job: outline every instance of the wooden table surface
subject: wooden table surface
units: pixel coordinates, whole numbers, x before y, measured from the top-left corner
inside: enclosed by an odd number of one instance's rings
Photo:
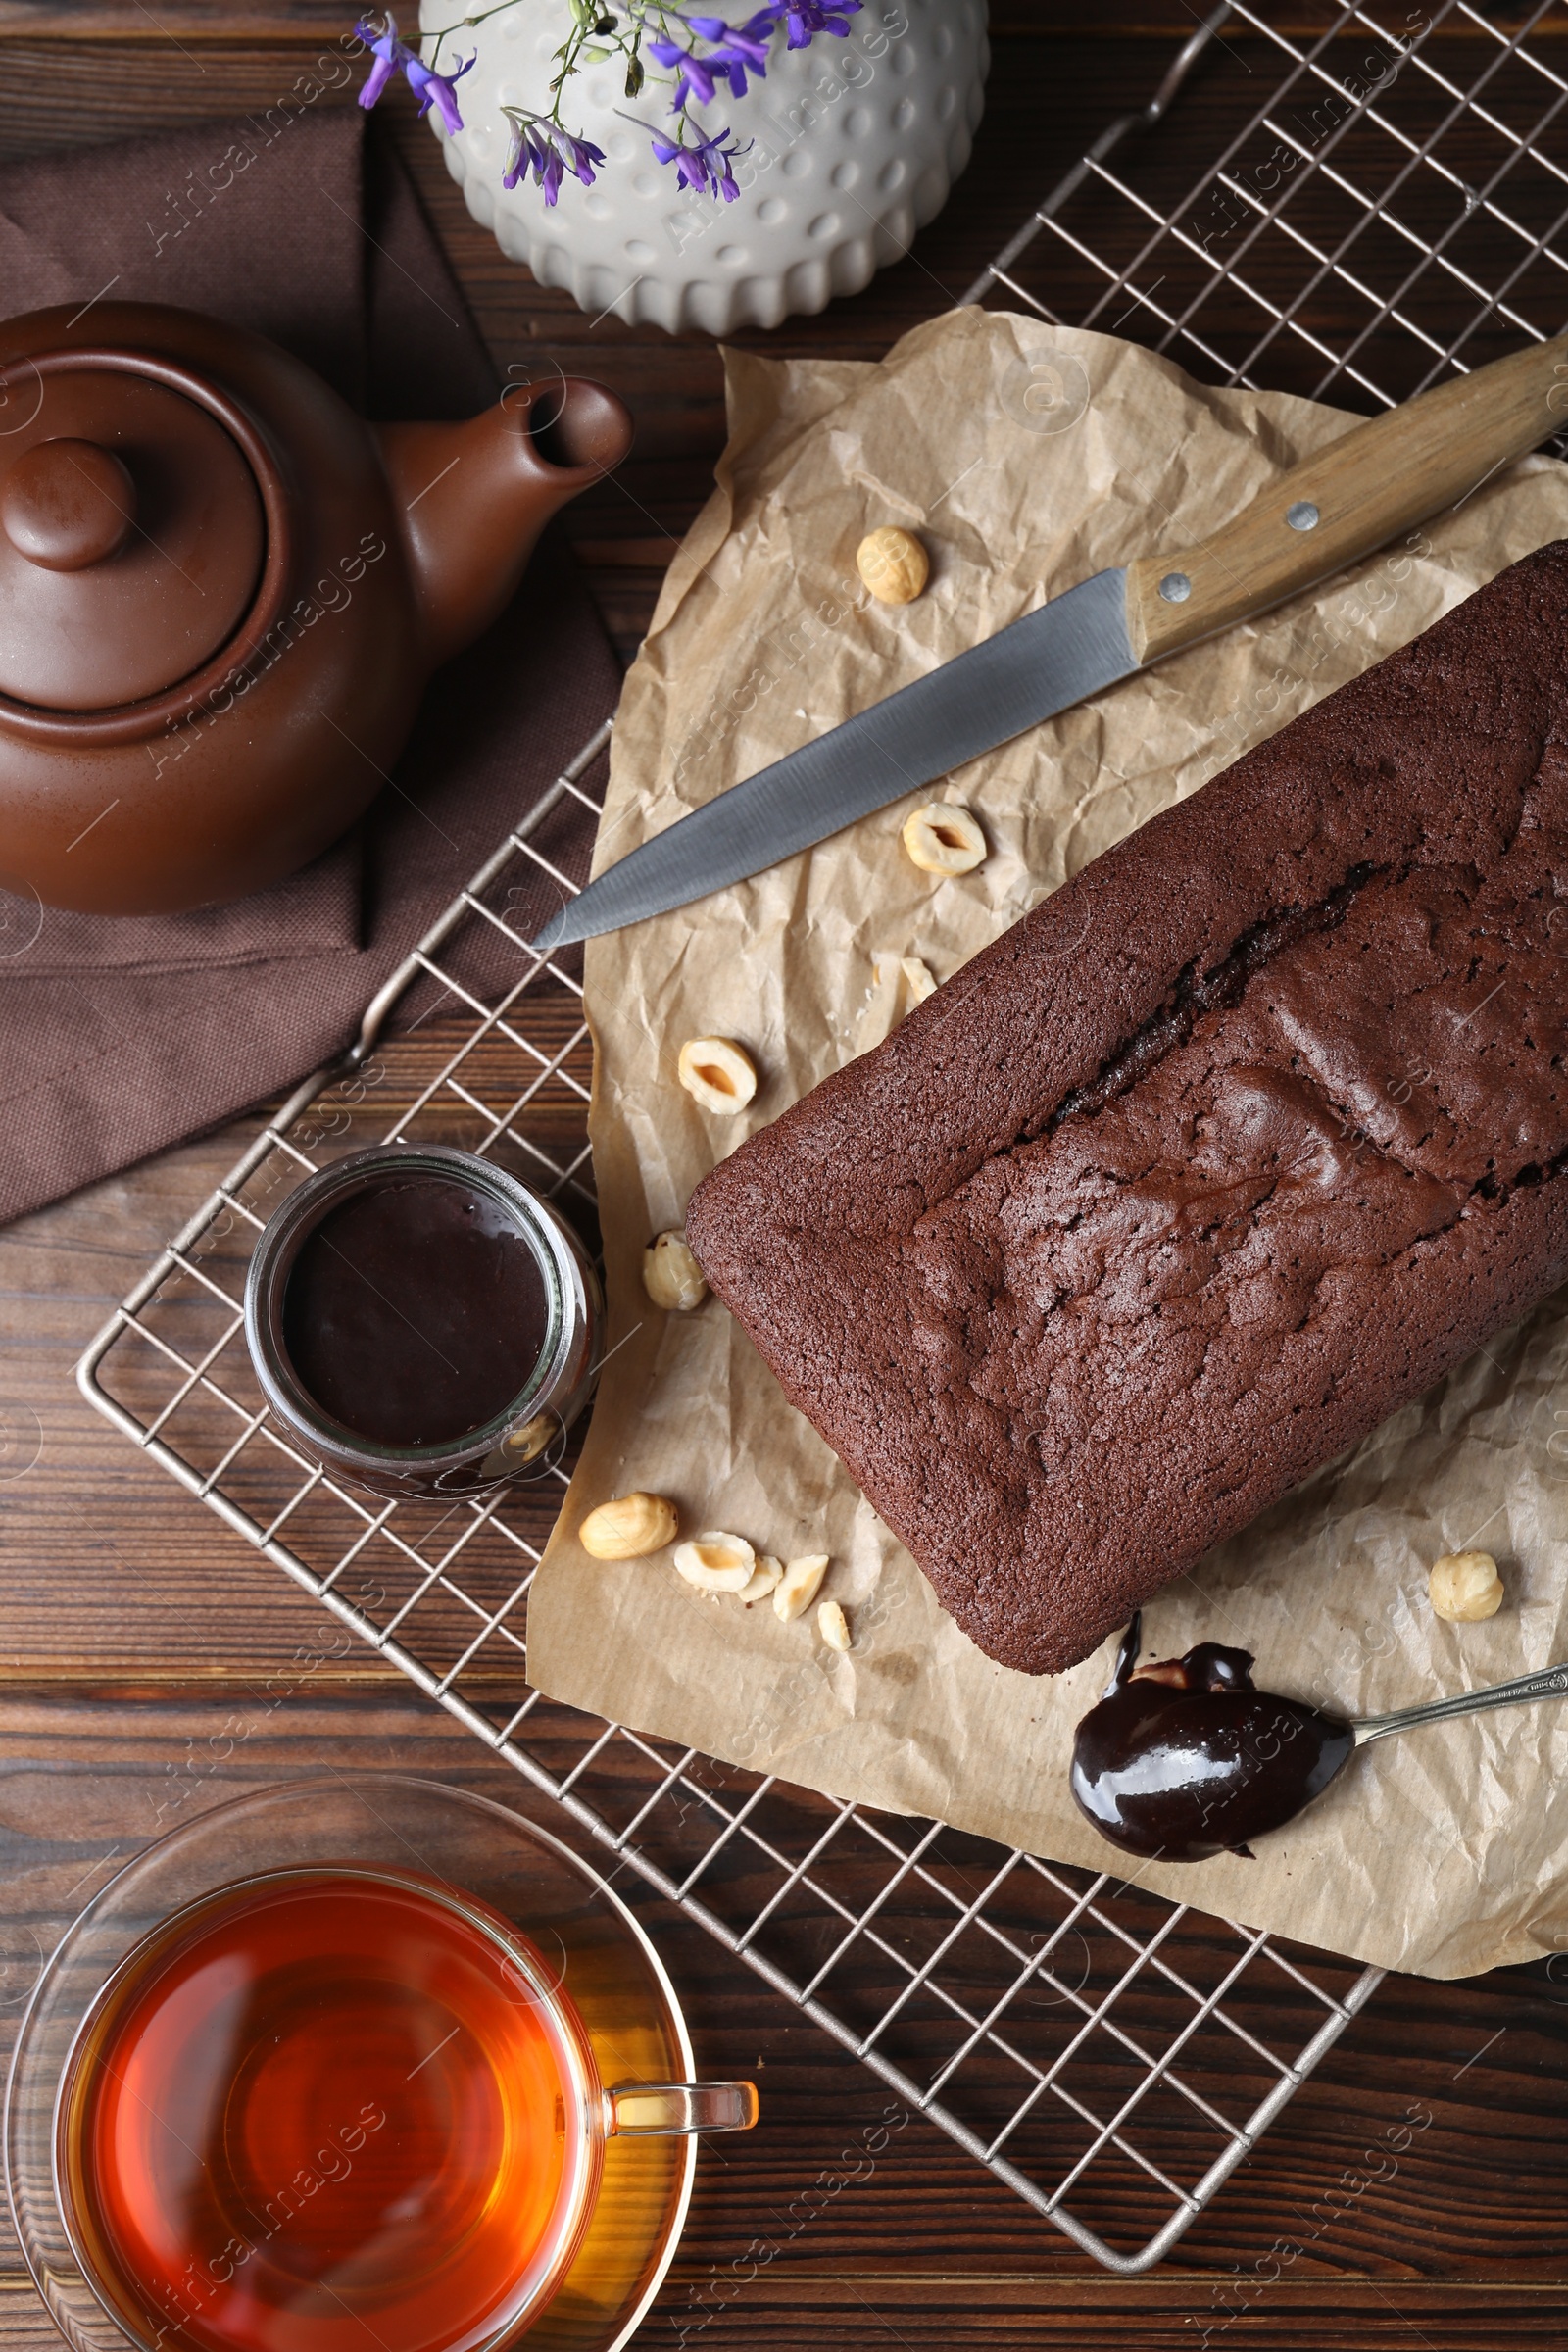
[[[1446,1986],[1391,1979],[1167,2263],[1137,2281],[1107,2277],[916,2115],[852,2181],[843,2151],[889,2103],[874,2079],[675,1913],[654,1902],[646,1911],[688,2006],[703,2070],[758,2074],[763,2122],[750,2138],[704,2149],[689,2232],[639,2344],[728,2347],[1192,2345],[1220,2341],[1321,2347],[1568,2345],[1568,1987],[1543,1966]],[[85,1341],[237,1151],[238,1130],[196,1143],[0,1232],[0,2024],[8,2035],[37,1972],[39,1940],[157,1827],[172,1772],[201,1803],[262,1781],[371,1764],[441,1776],[528,1809],[517,1777],[370,1656],[334,1660],[274,1705],[261,1688],[320,1642],[316,1608],[125,1446],[76,1396],[71,1369]],[[1117,0],[1087,30],[1048,0],[1002,0],[988,111],[974,164],[944,217],[861,296],[744,343],[772,352],[877,358],[901,331],[944,308],[1105,119],[1148,94],[1195,16],[1184,0]],[[612,630],[629,654],[678,537],[704,498],[722,432],[721,366],[711,341],[589,320],[509,262],[468,218],[428,138],[401,107],[399,135],[499,362],[544,355],[612,382],[638,414],[639,445],[620,478],[572,511],[571,528]],[[322,0],[0,2],[0,157],[268,105],[350,13]],[[56,2342],[7,2223],[0,2225],[0,2337],[17,2352]],[[1417,2100],[1433,2119],[1389,2179],[1364,2180],[1359,2152]],[[1342,2218],[1282,2266],[1276,2241],[1302,2241],[1301,2214],[1347,2179]],[[772,2251],[725,2300],[703,2293],[760,2237]],[[828,2181],[808,2228],[779,2220],[809,2185]],[[1278,24],[1322,22],[1311,5],[1269,10]]]

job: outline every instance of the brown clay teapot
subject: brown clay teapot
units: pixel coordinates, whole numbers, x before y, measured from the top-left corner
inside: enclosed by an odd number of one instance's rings
[[[469,422],[368,426],[310,368],[265,338],[172,307],[103,302],[74,317],[64,305],[0,323],[0,885],[58,906],[107,913],[177,911],[233,899],[292,872],[332,843],[373,800],[404,743],[428,673],[500,615],[549,516],[626,454],[631,420],[615,396],[585,380],[514,391]]]

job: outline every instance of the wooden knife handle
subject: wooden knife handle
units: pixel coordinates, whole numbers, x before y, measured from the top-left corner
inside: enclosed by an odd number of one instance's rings
[[[1526,349],[1438,387],[1357,427],[1293,468],[1199,545],[1175,553],[1143,557],[1127,567],[1128,626],[1134,653],[1142,664],[1270,608],[1467,496],[1491,475],[1568,424],[1568,335]]]

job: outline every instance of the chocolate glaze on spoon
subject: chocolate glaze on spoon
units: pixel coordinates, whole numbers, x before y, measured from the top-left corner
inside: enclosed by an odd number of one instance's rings
[[[1180,1658],[1137,1668],[1141,1621],[1135,1614],[1122,1641],[1110,1685],[1076,1729],[1071,1774],[1072,1792],[1082,1810],[1107,1839],[1133,1853],[1172,1861],[1198,1861],[1226,1850],[1250,1856],[1249,1840],[1293,1820],[1336,1777],[1357,1742],[1350,1723],[1299,1701],[1257,1690],[1251,1681],[1252,1653],[1208,1642],[1200,1643]]]

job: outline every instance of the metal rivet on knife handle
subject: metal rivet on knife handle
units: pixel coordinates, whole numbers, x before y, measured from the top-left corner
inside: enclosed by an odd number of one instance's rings
[[[1468,496],[1563,426],[1566,335],[1476,369],[1350,430],[1286,473],[1197,548],[1140,559],[1128,566],[1128,633],[1140,665],[1277,605]],[[1168,582],[1184,575],[1192,593],[1173,603]],[[1291,528],[1280,530],[1282,510]]]

